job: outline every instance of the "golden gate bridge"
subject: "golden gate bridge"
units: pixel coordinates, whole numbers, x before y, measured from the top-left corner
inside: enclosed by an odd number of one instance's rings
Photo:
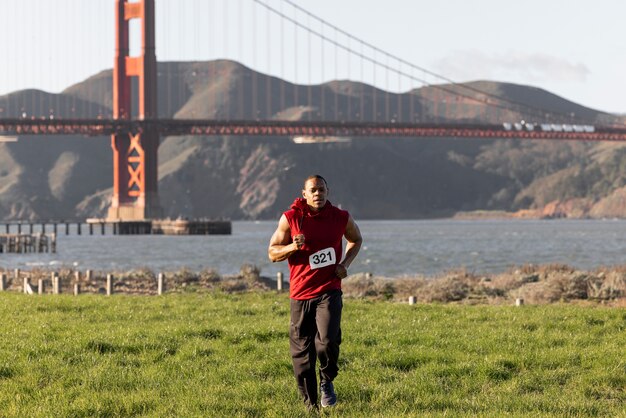
[[[294,86],[275,77],[251,75],[249,81],[238,87],[238,103],[228,105],[223,112],[212,117],[187,118],[173,117],[171,101],[183,102],[184,98],[173,99],[168,93],[173,87],[167,80],[160,85],[161,67],[173,67],[176,63],[157,63],[155,36],[155,0],[115,0],[115,55],[113,61],[111,107],[95,106],[106,87],[95,93],[76,94],[69,103],[38,90],[18,97],[10,94],[0,98],[0,135],[74,135],[97,136],[110,135],[113,153],[113,193],[108,219],[138,220],[159,217],[161,213],[157,183],[157,150],[161,136],[199,135],[204,136],[273,136],[322,138],[331,137],[388,137],[505,138],[604,141],[626,141],[626,128],[607,117],[600,121],[589,116],[543,108],[510,99],[472,85],[460,84],[389,54],[349,34],[308,12],[289,0],[283,2],[319,25],[322,29],[316,29],[261,0],[250,0],[282,23],[292,25],[295,35],[304,30],[303,40],[310,45],[313,37],[322,47],[322,66],[334,66],[340,52],[356,60],[354,71],[362,74],[371,70],[374,78],[396,78],[399,87],[404,80],[426,86],[419,95],[395,93],[362,83],[359,92],[349,91],[342,82],[329,83],[321,94],[315,94],[310,86]],[[225,75],[229,66],[224,62],[222,67],[198,65],[188,76],[195,83],[205,83]],[[140,54],[131,54],[131,22],[139,26]],[[164,112],[156,94],[165,93],[167,105]],[[225,100],[222,92],[206,99],[216,102]],[[427,84],[424,75],[436,79],[440,84]],[[280,109],[291,109],[291,113],[282,114]]]

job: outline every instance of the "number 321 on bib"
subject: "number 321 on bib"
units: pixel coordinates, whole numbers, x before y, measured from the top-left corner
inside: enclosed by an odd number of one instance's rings
[[[330,265],[336,264],[336,255],[333,246],[314,253],[309,256],[309,263],[311,270],[316,269],[324,267]]]

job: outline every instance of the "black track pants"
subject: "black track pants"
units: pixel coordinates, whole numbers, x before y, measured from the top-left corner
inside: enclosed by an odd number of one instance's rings
[[[338,375],[338,366],[339,348],[341,341],[341,331],[340,326],[342,306],[342,291],[334,290],[320,296],[307,300],[291,300],[290,350],[292,358],[294,372],[298,388],[304,399],[305,403],[313,405],[317,403],[318,391],[315,366],[318,357],[320,361],[320,379],[332,381]]]

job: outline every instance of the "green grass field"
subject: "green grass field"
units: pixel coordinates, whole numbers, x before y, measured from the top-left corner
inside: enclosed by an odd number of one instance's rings
[[[271,292],[238,294],[206,293],[168,294],[164,296],[31,296],[0,292],[0,417],[103,417],[128,416],[177,417],[292,417],[307,416],[296,391],[288,349],[288,297]],[[626,416],[626,310],[622,308],[579,307],[570,305],[504,306],[414,305],[346,299],[344,304],[341,372],[335,383],[339,399],[338,407],[320,412],[322,416],[370,417],[475,416],[493,417],[510,416]]]

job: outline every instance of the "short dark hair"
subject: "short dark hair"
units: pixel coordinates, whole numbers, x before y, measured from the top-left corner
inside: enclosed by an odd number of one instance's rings
[[[319,179],[323,181],[327,189],[328,187],[328,185],[326,180],[325,179],[325,178],[318,174],[314,174],[309,176],[305,179],[305,180],[303,184],[303,189],[307,188],[306,187],[306,182],[313,179]]]

